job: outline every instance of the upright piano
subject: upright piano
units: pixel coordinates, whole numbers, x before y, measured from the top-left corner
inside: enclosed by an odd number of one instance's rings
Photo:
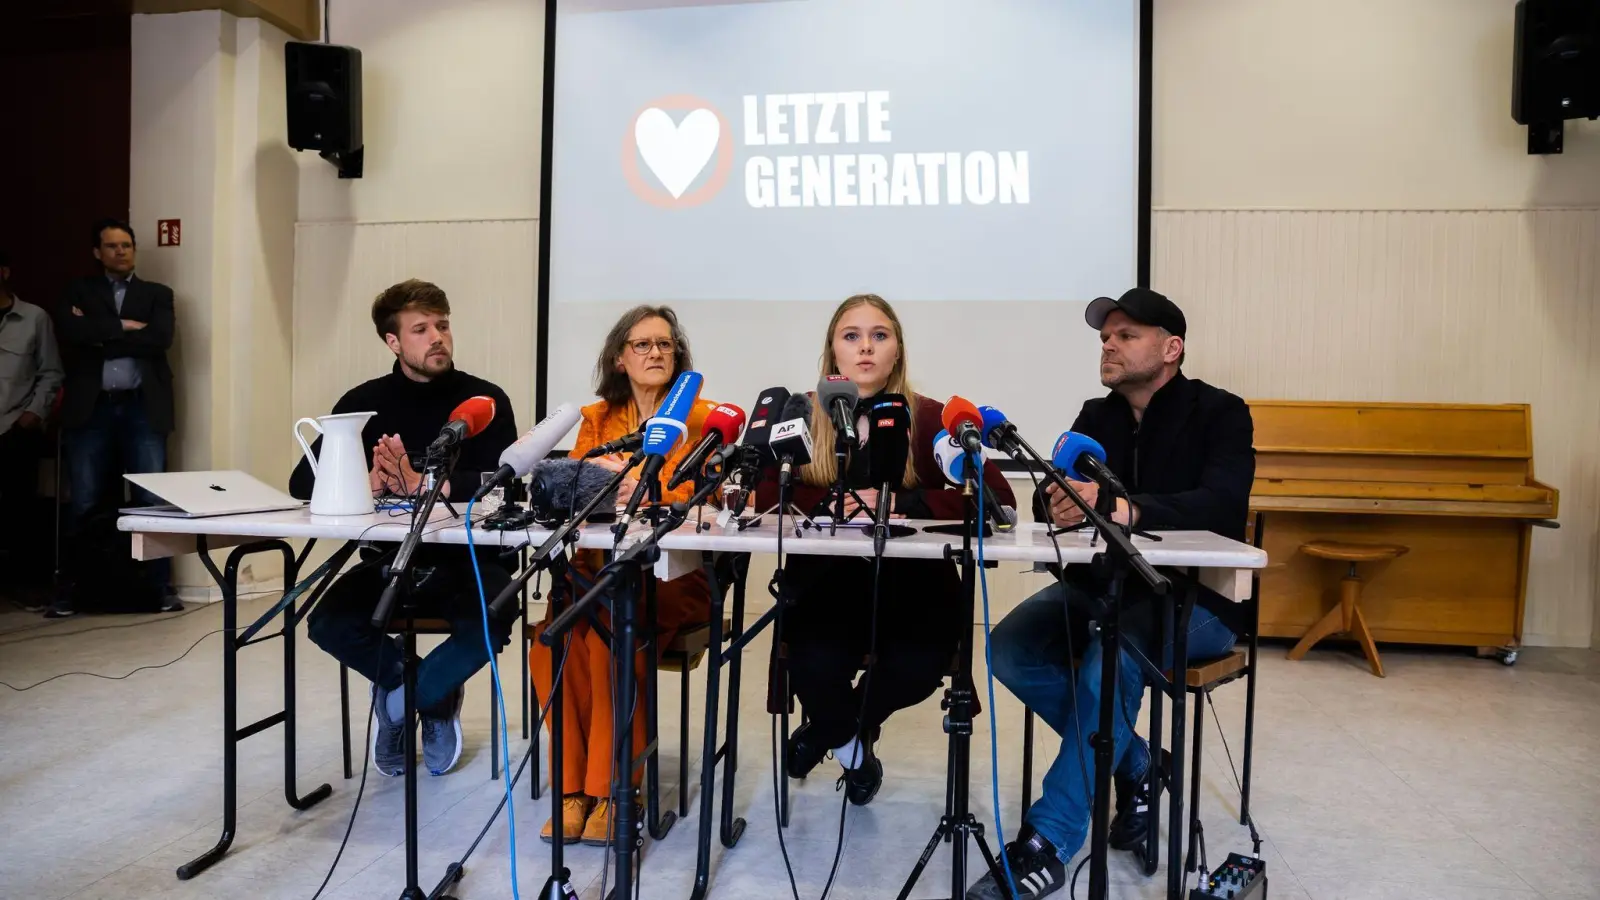
[[[1251,402],[1257,462],[1250,506],[1265,516],[1265,545],[1273,564],[1263,573],[1260,594],[1262,635],[1297,639],[1337,600],[1339,575],[1332,563],[1302,555],[1297,548],[1312,539],[1402,544],[1411,551],[1392,562],[1363,567],[1363,611],[1376,641],[1514,649],[1520,642],[1533,526],[1555,523],[1559,491],[1534,479],[1531,409],[1526,405],[1463,405],[1259,400]]]

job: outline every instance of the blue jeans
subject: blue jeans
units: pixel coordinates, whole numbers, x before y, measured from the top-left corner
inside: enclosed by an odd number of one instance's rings
[[[454,692],[490,660],[484,637],[482,605],[466,548],[424,548],[413,557],[416,569],[432,568],[432,573],[414,587],[409,601],[418,618],[443,618],[450,622],[451,634],[420,661],[416,675],[416,707],[421,712],[443,715],[453,709]],[[403,669],[399,643],[369,622],[387,582],[387,568],[368,560],[339,577],[308,616],[308,636],[321,649],[388,692],[403,685]],[[487,600],[492,600],[510,581],[510,576],[491,551],[480,551],[479,564]],[[490,621],[490,631],[497,651],[508,643],[513,621]]]
[[[65,525],[68,534],[76,534],[84,525],[89,515],[103,500],[106,489],[118,473],[135,474],[164,472],[166,468],[166,435],[151,430],[142,398],[137,391],[110,393],[102,391],[97,398],[90,419],[81,426],[66,431],[63,443],[70,492]],[[171,560],[161,559],[147,562],[145,570],[160,595],[170,591]],[[136,485],[132,490],[134,505],[152,505],[162,502]],[[116,503],[120,507],[121,492],[117,484]]]
[[[1087,836],[1091,820],[1094,751],[1089,739],[1099,726],[1102,652],[1098,639],[1075,636],[1083,662],[1076,670],[1076,693],[1072,689],[1074,673],[1069,642],[1068,608],[1088,609],[1090,598],[1077,588],[1056,583],[1027,599],[995,626],[990,637],[994,676],[1063,738],[1060,751],[1045,775],[1041,795],[1026,814],[1026,821],[1054,845],[1063,864],[1075,855]],[[1149,765],[1149,745],[1133,732],[1146,685],[1146,675],[1126,649],[1118,661],[1118,679],[1113,734],[1118,776],[1141,781]],[[1191,614],[1187,643],[1190,660],[1221,656],[1231,649],[1237,637],[1209,612],[1197,607]],[[1170,666],[1173,643],[1169,639],[1162,654],[1162,666]],[[1138,644],[1150,639],[1125,628],[1125,638]]]

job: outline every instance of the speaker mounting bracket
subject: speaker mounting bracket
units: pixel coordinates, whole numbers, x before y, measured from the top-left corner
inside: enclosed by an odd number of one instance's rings
[[[322,151],[318,154],[323,158],[334,164],[338,171],[338,177],[344,179],[363,178],[364,160],[364,147],[359,147],[348,151]]]

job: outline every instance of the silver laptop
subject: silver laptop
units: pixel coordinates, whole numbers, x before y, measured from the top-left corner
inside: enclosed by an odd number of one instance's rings
[[[123,514],[194,518],[302,508],[303,503],[241,471],[225,471],[156,473],[124,475],[128,480],[164,501],[164,505],[121,509]]]

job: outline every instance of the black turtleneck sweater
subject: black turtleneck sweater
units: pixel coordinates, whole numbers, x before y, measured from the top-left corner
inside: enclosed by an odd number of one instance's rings
[[[363,428],[363,443],[369,471],[372,465],[373,449],[381,435],[397,435],[405,445],[414,467],[421,468],[423,453],[449,419],[450,413],[463,401],[478,394],[492,397],[495,403],[495,418],[483,432],[463,442],[451,479],[450,497],[459,501],[469,498],[481,484],[481,473],[498,469],[500,453],[518,438],[512,405],[505,392],[491,382],[454,369],[428,382],[415,382],[401,373],[398,362],[389,374],[366,382],[345,393],[333,407],[332,414],[371,411],[376,413]],[[303,457],[290,478],[289,493],[297,499],[309,500],[316,480],[309,464]],[[312,450],[320,455],[320,437]]]

